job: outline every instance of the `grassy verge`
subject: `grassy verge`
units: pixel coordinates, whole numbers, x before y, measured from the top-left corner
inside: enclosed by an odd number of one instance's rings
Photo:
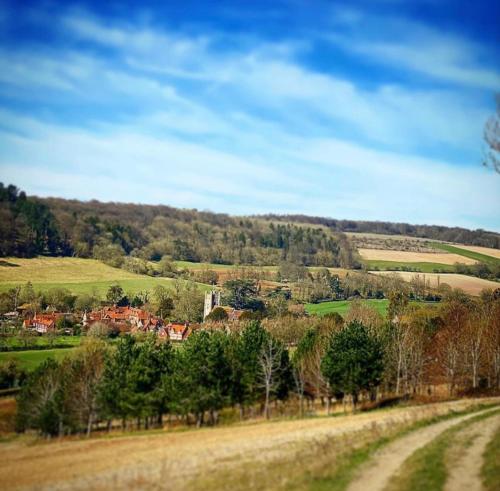
[[[468,250],[447,244],[439,243],[431,243],[430,245],[435,248],[441,250],[456,254],[473,259],[480,262],[488,264],[494,266],[500,264],[500,259],[473,251]]]
[[[363,262],[369,270],[390,271],[404,271],[411,272],[434,273],[455,273],[456,269],[454,265],[450,265],[438,263],[426,262],[402,262],[396,261],[374,260],[363,260]]]
[[[500,428],[498,428],[492,439],[487,446],[484,456],[484,463],[482,467],[481,472],[484,487],[486,491],[493,491],[498,490],[498,486],[500,482]]]
[[[388,488],[389,491],[418,491],[422,489],[431,490],[439,490],[443,489],[447,478],[446,453],[459,433],[468,426],[482,420],[495,415],[500,414],[500,410],[484,413],[462,422],[445,431],[430,443],[417,451],[405,462],[401,472],[390,481]]]
[[[10,359],[14,359],[19,360],[21,367],[29,371],[34,370],[39,365],[49,358],[53,358],[59,361],[73,353],[74,348],[63,348],[59,349],[33,350],[26,351],[8,352],[0,352],[0,363],[1,363]]]

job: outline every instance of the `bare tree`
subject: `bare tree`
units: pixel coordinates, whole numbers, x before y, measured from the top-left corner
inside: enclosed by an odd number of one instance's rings
[[[104,372],[104,368],[106,348],[105,343],[99,340],[89,340],[79,351],[73,363],[74,377],[70,391],[72,400],[71,402],[82,423],[85,423],[87,436],[90,436],[93,424],[98,413],[98,388]]]
[[[271,395],[275,390],[277,385],[280,368],[281,353],[283,348],[281,344],[276,342],[270,335],[266,341],[265,341],[261,352],[259,362],[260,362],[262,377],[262,384],[265,390],[265,402],[264,411],[266,419],[269,419],[270,415],[270,399]]]

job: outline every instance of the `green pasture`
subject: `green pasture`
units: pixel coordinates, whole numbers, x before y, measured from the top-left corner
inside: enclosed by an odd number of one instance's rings
[[[13,359],[19,360],[21,367],[29,371],[34,370],[39,365],[49,358],[52,358],[59,361],[73,353],[74,349],[72,348],[62,348],[60,349],[32,350],[13,352],[0,352],[0,363]]]
[[[496,266],[500,264],[500,259],[473,251],[471,251],[447,244],[434,242],[430,244],[434,248],[453,253],[476,260],[477,261],[493,266]]]
[[[409,271],[427,273],[455,273],[456,271],[455,266],[451,265],[437,263],[423,262],[401,262],[395,261],[373,260],[363,260],[363,262],[366,266],[368,270],[393,271]]]
[[[52,337],[44,335],[45,336],[37,336],[30,340],[30,348],[25,349],[33,349],[37,347],[48,347],[56,345],[62,345],[75,347],[80,345],[81,341],[81,336],[58,336]],[[20,336],[8,336],[3,338],[2,339],[2,348],[17,349],[26,347],[25,340]]]
[[[330,301],[314,304],[306,304],[305,306],[306,312],[312,315],[317,315],[322,316],[331,313],[336,312],[343,316],[346,314],[350,307],[352,301]],[[385,316],[388,308],[388,299],[367,299],[361,301],[374,308],[382,315]]]
[[[172,285],[172,278],[154,277],[132,273],[106,265],[94,259],[37,257],[32,259],[14,258],[5,258],[0,261],[0,293],[16,286],[24,284],[30,280],[36,291],[44,292],[53,288],[64,288],[75,294],[94,293],[103,298],[110,286],[118,283],[126,293],[134,294],[140,291],[149,290],[158,285],[162,285],[168,288]],[[199,284],[201,290],[208,290],[211,286]]]
[[[84,282],[67,282],[63,281],[55,282],[45,282],[41,283],[36,281],[32,281],[35,291],[44,292],[53,288],[64,288],[75,294],[94,293],[101,297],[105,297],[107,291],[111,285],[119,284],[127,294],[134,294],[140,291],[149,290],[153,289],[156,285],[162,285],[168,288],[172,286],[172,279],[168,278],[148,277],[140,277],[137,279],[98,281]],[[26,282],[0,282],[0,292],[6,291],[16,286],[24,284]],[[212,287],[200,283],[198,285],[203,291],[208,290]]]

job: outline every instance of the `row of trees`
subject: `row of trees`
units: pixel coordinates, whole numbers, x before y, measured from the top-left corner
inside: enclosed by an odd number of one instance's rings
[[[59,435],[76,432],[90,433],[96,424],[109,426],[119,421],[122,427],[133,424],[138,427],[162,426],[164,417],[196,425],[217,424],[221,410],[228,407],[238,408],[242,418],[259,410],[265,417],[270,418],[272,401],[276,401],[282,404],[294,394],[302,400],[307,390],[305,372],[306,348],[301,348],[300,354],[291,359],[287,348],[256,321],[246,325],[243,331],[229,334],[221,331],[198,331],[178,349],[151,336],[141,343],[131,336],[124,337],[112,348],[98,340],[90,340],[79,349],[76,355],[59,363],[49,360],[32,373],[24,385],[18,399],[17,430],[35,429],[47,435]],[[349,392],[356,401],[360,392],[373,390],[379,385],[383,368],[383,356],[381,344],[360,323],[354,323],[331,335],[327,351],[320,362],[323,375],[338,398]],[[309,343],[310,332],[302,345]]]

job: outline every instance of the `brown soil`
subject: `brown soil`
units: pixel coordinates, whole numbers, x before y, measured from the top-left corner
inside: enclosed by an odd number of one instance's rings
[[[478,262],[473,259],[458,255],[458,254],[442,252],[417,252],[411,251],[389,250],[377,249],[359,248],[358,251],[363,259],[370,260],[392,261],[409,263],[418,262],[436,263],[441,264],[452,265],[456,263],[460,263],[469,265]]]

